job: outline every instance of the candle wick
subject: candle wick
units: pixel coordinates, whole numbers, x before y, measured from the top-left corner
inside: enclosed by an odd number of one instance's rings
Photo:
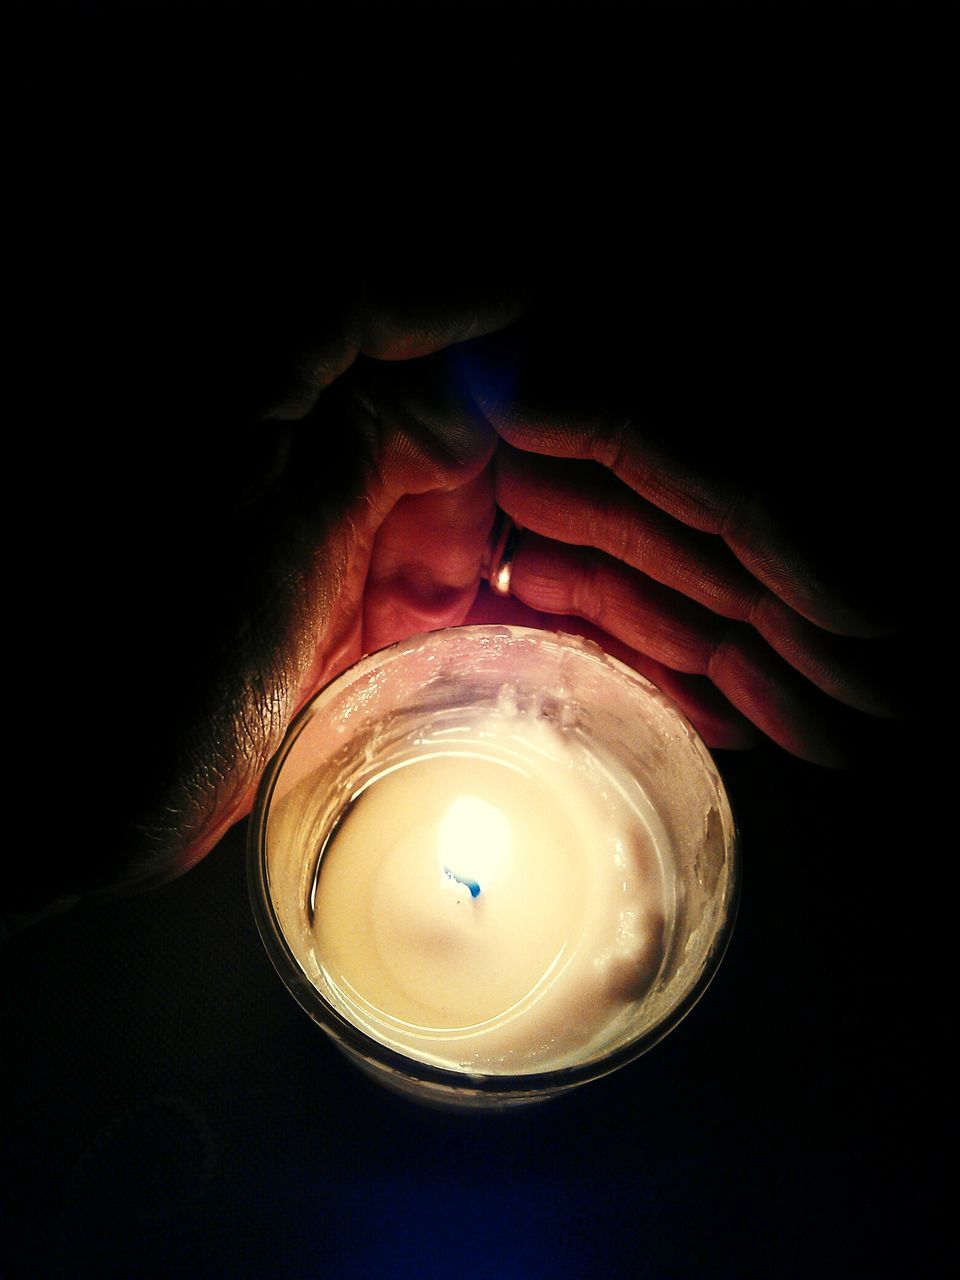
[[[477,898],[481,892],[479,883],[472,879],[458,875],[448,867],[444,865],[443,870],[446,875],[456,882],[468,889],[473,899]]]

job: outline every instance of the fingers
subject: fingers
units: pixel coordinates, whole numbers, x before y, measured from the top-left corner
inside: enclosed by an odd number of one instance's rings
[[[712,614],[752,626],[782,658],[829,696],[872,715],[895,716],[900,708],[891,688],[872,678],[864,667],[864,643],[832,635],[814,626],[752,577],[719,539],[687,527],[637,495],[610,472],[596,464],[526,454],[502,444],[496,458],[498,502],[519,525],[559,542],[597,549],[705,607]],[[680,670],[697,670],[649,648],[654,643],[662,647],[679,606],[671,594],[651,598],[650,583],[641,586],[630,573],[616,573],[611,563],[587,555],[567,558],[581,597],[604,586],[613,574],[619,581],[610,598],[638,606],[638,591],[649,602],[644,632],[666,625],[667,632],[647,642],[646,651]],[[699,612],[692,626],[707,642],[715,642],[717,623]]]
[[[215,619],[204,653],[192,633],[185,640],[184,668],[193,659],[197,693],[176,707],[176,680],[170,680],[166,735],[150,734],[158,759],[149,774],[151,794],[129,800],[137,835],[122,850],[110,879],[141,885],[184,870],[210,849],[227,827],[248,811],[260,773],[278,746],[294,710],[362,652],[426,627],[460,620],[473,598],[493,508],[489,459],[497,438],[475,409],[450,405],[440,367],[431,370],[430,359],[416,362],[422,377],[414,378],[400,365],[379,379],[360,366],[320,399],[316,412],[289,428],[284,468],[240,509],[218,543],[201,545],[202,565],[215,565],[224,584],[202,582],[204,615],[170,609],[172,614]],[[408,556],[402,546],[408,538],[416,549]]]
[[[606,468],[633,493],[689,529],[721,539],[748,575],[816,625],[839,634],[870,636],[884,633],[886,623],[853,599],[850,593],[829,582],[815,560],[793,537],[774,508],[753,490],[699,464],[689,449],[666,447],[628,418],[608,418],[579,410],[575,420],[515,400],[508,402],[489,392],[495,380],[473,376],[472,391],[480,408],[504,440],[516,450],[549,457],[595,462]],[[708,565],[703,588],[712,587]]]
[[[366,472],[353,491],[337,495],[340,511],[327,541],[334,568],[324,576],[337,582],[331,612],[299,688],[300,703],[360,655],[416,632],[460,622],[476,591],[485,544],[495,514],[490,460],[498,438],[474,407],[459,400],[450,390],[444,356],[440,354],[408,364],[383,366],[361,361],[323,398],[316,413],[297,427],[320,451],[312,506],[319,512],[329,508],[329,477],[324,467],[323,442],[332,436],[364,441]]]
[[[480,566],[494,514],[492,473],[488,468],[457,487],[401,497],[377,533],[369,568],[364,599],[363,651],[370,652],[417,632],[461,623],[473,603],[480,579]]]
[[[458,487],[487,467],[498,441],[494,431],[474,406],[457,395],[450,383],[447,361],[442,353],[412,363],[394,366],[364,363],[344,381],[344,393],[357,398],[375,424],[374,461],[388,501],[396,501],[400,496]]]
[[[383,361],[403,361],[429,355],[455,344],[495,332],[514,322],[524,311],[525,295],[515,287],[508,290],[478,285],[469,290],[458,289],[456,294],[435,290],[426,295],[422,289],[412,296],[374,289],[357,302],[353,328],[358,337],[358,349],[363,354]]]
[[[763,592],[762,586],[741,565],[722,542],[676,520],[640,496],[601,465],[534,455],[504,445],[497,453],[497,502],[521,526],[556,540],[577,545],[595,547],[728,618],[741,620],[748,618]]]
[[[461,286],[455,292],[421,285],[411,290],[356,286],[334,312],[316,319],[308,316],[302,323],[302,333],[290,346],[285,382],[262,417],[299,420],[312,411],[322,393],[351,368],[360,355],[389,363],[423,358],[456,344],[499,330],[514,322],[522,313],[527,299],[519,288],[496,289],[488,285]]]
[[[360,392],[378,419],[376,466],[389,510],[378,529],[368,566],[363,611],[363,647],[367,652],[419,631],[461,623],[476,594],[485,546],[495,514],[491,460],[497,437],[472,405],[466,404],[450,390],[443,357],[435,357],[398,369],[368,369]]]
[[[909,713],[909,699],[899,662],[897,645],[884,637],[865,639],[836,635],[819,629],[771,594],[765,592],[752,612],[749,620],[755,631],[794,669],[830,697],[845,705],[875,717],[898,718]]]
[[[576,614],[660,666],[654,678],[658,684],[667,670],[678,674],[666,692],[687,694],[680,701],[686,707],[697,686],[684,690],[683,675],[709,681],[748,722],[795,755],[834,767],[848,761],[848,752],[841,744],[850,735],[843,709],[791,669],[749,625],[728,622],[597,550],[569,547],[528,532],[523,535],[513,561],[511,591],[531,608],[558,615]],[[702,708],[690,713],[695,725],[704,719]],[[630,664],[642,668],[635,656]]]

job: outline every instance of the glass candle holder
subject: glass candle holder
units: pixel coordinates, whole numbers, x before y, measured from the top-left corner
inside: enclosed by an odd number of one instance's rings
[[[262,781],[249,830],[248,871],[254,913],[266,948],[286,987],[349,1059],[379,1082],[423,1103],[463,1108],[501,1108],[538,1102],[625,1066],[651,1047],[684,1017],[712,979],[732,930],[738,891],[737,835],[722,780],[704,744],[676,706],[643,677],[581,638],[518,627],[481,624],[420,635],[362,659],[323,689],[299,714]]]

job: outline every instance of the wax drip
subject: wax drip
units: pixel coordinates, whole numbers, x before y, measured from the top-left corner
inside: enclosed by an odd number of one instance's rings
[[[477,898],[481,892],[479,883],[469,878],[458,875],[449,868],[444,866],[443,871],[449,878],[468,889],[472,898]]]

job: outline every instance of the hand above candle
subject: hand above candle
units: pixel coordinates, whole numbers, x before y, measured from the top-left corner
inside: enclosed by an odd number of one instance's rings
[[[97,620],[89,645],[76,655],[96,688],[138,690],[145,700],[123,724],[107,715],[119,822],[88,858],[25,871],[24,884],[11,890],[11,913],[28,915],[61,897],[161,882],[193,865],[250,807],[257,781],[297,708],[359,655],[421,630],[490,618],[584,632],[650,677],[679,703],[711,746],[743,747],[764,733],[795,754],[829,765],[844,761],[850,729],[896,713],[890,681],[872,674],[888,622],[856,604],[844,580],[834,586],[777,504],[777,464],[752,459],[763,484],[729,478],[728,460],[683,413],[645,412],[643,386],[633,377],[627,412],[622,391],[594,378],[607,366],[585,357],[576,372],[593,397],[568,391],[570,353],[552,338],[564,324],[567,345],[579,340],[573,302],[560,325],[549,304],[497,285],[428,291],[421,282],[408,288],[351,290],[274,341],[262,379],[236,367],[235,399],[214,416],[204,400],[192,405],[188,433],[143,432],[155,451],[126,490],[115,488],[86,456],[83,521],[71,525],[77,562],[97,567],[78,584],[75,605]],[[514,557],[511,600],[479,599],[482,563],[497,504],[525,529]],[[212,357],[199,375],[182,375],[191,395],[206,378],[214,405],[223,372]]]

